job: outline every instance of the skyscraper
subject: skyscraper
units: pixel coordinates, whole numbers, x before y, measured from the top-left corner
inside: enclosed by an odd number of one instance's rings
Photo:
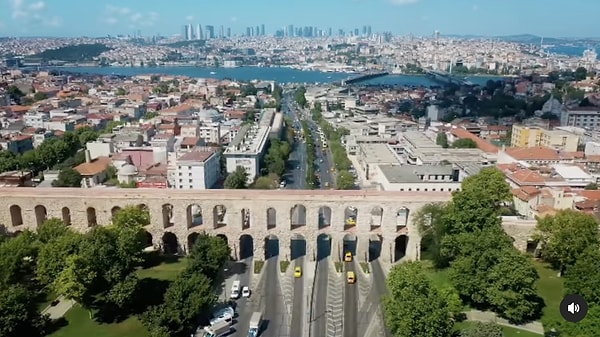
[[[227,29],[227,37],[230,38],[231,36],[231,29],[229,26]]]
[[[201,24],[197,24],[196,29],[196,39],[201,40],[203,39],[203,36]]]
[[[263,24],[261,24],[261,30],[260,34],[261,36],[265,36],[266,35],[265,30],[265,25]]]
[[[215,38],[215,35],[214,26],[210,25],[206,25],[208,26],[205,26],[205,30],[206,30],[205,34],[205,38],[207,39],[211,39]]]
[[[224,38],[225,36],[224,26],[222,24],[220,27],[219,34],[219,38]]]
[[[288,25],[287,34],[288,37],[293,37],[295,36],[294,25]]]
[[[187,27],[186,40],[188,40],[188,41],[193,39],[193,29],[192,24],[188,24]]]

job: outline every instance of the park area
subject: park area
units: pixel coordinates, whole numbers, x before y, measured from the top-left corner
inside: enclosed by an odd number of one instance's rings
[[[536,285],[538,294],[544,301],[545,306],[542,312],[542,316],[539,321],[545,325],[552,326],[552,323],[562,319],[559,310],[559,305],[562,299],[563,293],[563,280],[557,276],[557,272],[553,270],[545,263],[535,260],[534,265],[540,277]],[[437,270],[430,266],[430,276],[433,284],[440,288],[451,286],[451,282],[449,278],[449,269]],[[503,326],[504,337],[538,337],[542,335],[527,331],[513,327]],[[455,327],[457,331],[469,327],[472,323],[468,321],[456,323]],[[472,309],[467,306],[463,310],[468,311]]]
[[[147,329],[140,322],[136,316],[131,316],[118,323],[102,324],[90,319],[89,311],[77,305],[68,311],[64,318],[63,326],[49,336],[54,337],[79,337],[83,336],[104,337],[148,337]],[[165,260],[160,260],[158,265],[138,270],[138,277],[142,280],[142,284],[148,285],[164,283],[172,281],[182,272],[186,265],[186,259],[171,259]]]

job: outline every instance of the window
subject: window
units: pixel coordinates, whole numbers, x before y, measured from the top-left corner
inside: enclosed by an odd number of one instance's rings
[[[192,183],[192,179],[189,179],[189,183]]]

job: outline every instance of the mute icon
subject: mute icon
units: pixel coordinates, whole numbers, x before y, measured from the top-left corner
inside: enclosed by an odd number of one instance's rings
[[[575,294],[571,294],[564,297],[560,305],[560,312],[564,319],[567,321],[574,323],[578,322],[582,320],[586,317],[588,309],[588,304],[582,296]]]

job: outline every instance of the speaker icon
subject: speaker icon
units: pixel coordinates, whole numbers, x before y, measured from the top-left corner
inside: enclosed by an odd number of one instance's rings
[[[588,304],[582,296],[575,294],[569,294],[564,297],[560,304],[560,311],[561,315],[566,321],[574,323],[578,322],[582,320],[586,317],[588,309]]]
[[[580,307],[579,304],[573,302],[567,306],[567,311],[572,314],[578,313],[580,311]]]

